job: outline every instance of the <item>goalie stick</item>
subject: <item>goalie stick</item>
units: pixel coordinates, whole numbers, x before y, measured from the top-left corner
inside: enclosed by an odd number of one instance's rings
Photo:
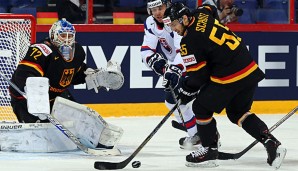
[[[122,169],[127,166],[127,165],[140,151],[149,141],[162,126],[167,120],[171,115],[177,108],[180,104],[180,100],[178,100],[178,101],[174,106],[164,117],[160,122],[154,129],[141,144],[128,158],[123,161],[115,163],[116,162],[106,162],[96,161],[94,164],[94,168],[100,170],[111,170]]]
[[[253,147],[260,141],[256,140],[254,142],[250,144],[250,145],[240,152],[236,153],[231,153],[219,152],[219,154],[218,159],[221,160],[227,160],[234,159],[234,160],[238,159],[242,156]],[[298,109],[298,106],[296,106],[296,107],[281,119],[269,129],[269,132],[271,132],[273,131],[285,121],[289,118],[294,114],[295,114]]]
[[[120,151],[117,149],[116,148],[110,149],[101,150],[97,149],[92,149],[87,147],[79,141],[79,139],[73,134],[63,125],[53,116],[49,114],[45,114],[50,122],[51,123],[66,136],[75,144],[76,144],[79,149],[88,154],[105,156],[108,155],[120,155]],[[0,76],[19,93],[24,97],[27,98],[25,92],[23,92],[13,83],[1,72],[0,71]]]

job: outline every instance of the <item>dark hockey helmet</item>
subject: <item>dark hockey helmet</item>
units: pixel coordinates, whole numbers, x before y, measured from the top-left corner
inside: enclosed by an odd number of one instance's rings
[[[166,10],[164,14],[164,18],[163,19],[164,24],[170,24],[172,21],[177,20],[181,23],[182,21],[182,16],[185,15],[189,16],[190,14],[190,12],[189,8],[182,3],[180,2],[176,2],[178,3],[174,3],[169,6]]]
[[[171,3],[171,0],[148,0],[147,3],[147,10],[149,15],[152,15],[151,10],[151,9],[162,5],[162,4],[166,4],[168,7]]]

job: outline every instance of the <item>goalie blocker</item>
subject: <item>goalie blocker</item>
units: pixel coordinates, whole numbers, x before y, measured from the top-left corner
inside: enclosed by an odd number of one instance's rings
[[[51,113],[68,129],[76,136],[77,136],[81,143],[90,148],[102,147],[103,149],[108,148],[115,148],[123,133],[123,129],[114,125],[108,123],[95,111],[88,107],[57,96]],[[0,150],[3,151],[30,152],[56,152],[77,150],[77,146],[59,130],[50,123],[24,123],[20,124],[4,123],[0,123]]]

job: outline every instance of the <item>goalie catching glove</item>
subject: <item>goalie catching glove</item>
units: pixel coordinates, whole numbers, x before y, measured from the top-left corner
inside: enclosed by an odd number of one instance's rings
[[[160,76],[162,76],[164,73],[165,67],[167,66],[165,66],[167,62],[166,61],[162,55],[158,53],[155,53],[150,56],[146,58],[146,61],[148,65],[154,72]]]
[[[105,69],[103,68],[95,69],[88,68],[84,73],[86,74],[86,78],[85,78],[88,90],[93,89],[94,89],[96,93],[98,93],[98,89],[102,87],[105,87],[108,91],[109,89],[116,90],[117,90],[121,88],[124,82],[124,77],[121,71],[121,67],[120,66],[117,62],[109,60],[107,64],[107,68]]]
[[[170,86],[174,89],[176,88],[179,82],[179,80],[182,74],[182,71],[184,67],[181,65],[170,65],[168,66],[167,64],[166,69],[166,70],[164,74],[164,77],[162,85],[165,87],[165,91],[169,91],[169,86]]]

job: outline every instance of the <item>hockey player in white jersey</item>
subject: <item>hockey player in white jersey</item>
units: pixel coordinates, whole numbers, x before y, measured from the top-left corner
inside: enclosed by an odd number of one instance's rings
[[[141,55],[146,66],[150,68],[159,76],[163,76],[164,78],[163,85],[168,84],[167,80],[169,76],[171,77],[175,77],[176,82],[176,86],[178,86],[180,80],[184,78],[185,66],[180,54],[180,43],[181,37],[177,33],[172,31],[168,26],[164,25],[162,20],[165,11],[167,7],[171,2],[168,0],[148,0],[147,5],[147,9],[150,16],[148,16],[144,24],[144,37],[141,49]],[[179,142],[181,148],[193,148],[200,145],[200,138],[196,135],[197,131],[196,122],[194,115],[191,109],[185,104],[181,104],[180,107],[183,114],[183,120],[181,119],[177,110],[174,113],[177,120],[180,124],[185,126],[187,130],[188,136],[180,139]],[[175,102],[171,93],[168,89],[165,92],[165,102],[166,106],[170,109],[174,106]],[[159,43],[162,53],[157,52]],[[177,90],[177,88],[173,87],[173,89]]]

